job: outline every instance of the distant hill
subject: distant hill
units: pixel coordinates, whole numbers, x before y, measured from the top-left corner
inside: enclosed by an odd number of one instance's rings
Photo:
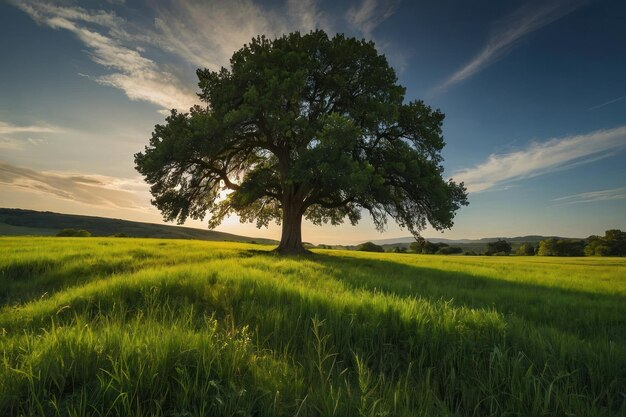
[[[191,239],[218,241],[253,242],[268,244],[276,244],[276,240],[248,237],[215,231],[179,226],[174,226],[91,216],[75,215],[7,208],[0,208],[0,235],[54,235],[64,228],[84,229],[89,231],[94,236],[107,236],[122,233],[132,237],[168,238]]]
[[[511,243],[513,252],[524,243],[530,243],[536,245],[542,240],[554,238],[561,239],[578,239],[576,238],[567,238],[555,236],[527,235],[529,236],[507,237],[490,237],[478,239],[457,239],[431,238],[424,238],[433,243],[445,243],[451,246],[458,246],[465,252],[483,253],[488,250],[487,243],[503,239]],[[402,238],[375,240],[373,242],[382,246],[385,251],[390,251],[395,247],[408,248],[411,242],[416,240],[412,237],[404,237]],[[353,250],[356,246],[348,248]]]
[[[565,238],[557,236],[527,235],[529,236],[507,237],[490,237],[478,239],[456,239],[434,238],[424,238],[427,240],[434,243],[445,243],[450,245],[469,244],[485,244],[496,241],[499,239],[504,239],[511,243],[537,243],[542,240],[554,238],[561,239],[577,239],[575,238]],[[381,245],[386,245],[409,244],[416,240],[411,236],[407,237],[375,240],[371,242]]]

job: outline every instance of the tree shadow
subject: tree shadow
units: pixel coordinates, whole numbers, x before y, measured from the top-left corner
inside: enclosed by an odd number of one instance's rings
[[[346,256],[317,253],[301,259],[318,263],[323,266],[328,274],[350,288],[392,294],[402,297],[418,297],[436,301],[450,301],[454,306],[497,311],[509,320],[520,319],[536,326],[547,326],[572,335],[580,339],[610,341],[626,343],[626,299],[623,295],[591,292],[520,282],[500,280],[485,276],[407,264],[379,259],[363,259]],[[269,255],[258,250],[256,256]]]

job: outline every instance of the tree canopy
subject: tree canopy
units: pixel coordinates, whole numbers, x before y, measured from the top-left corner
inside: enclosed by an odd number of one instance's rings
[[[504,239],[499,239],[495,241],[487,243],[487,248],[486,255],[500,254],[505,255],[509,255],[512,249],[512,245]]]
[[[535,246],[531,243],[523,243],[523,244],[519,246],[516,252],[517,255],[522,256],[534,256],[536,251],[536,250]]]
[[[283,225],[279,252],[302,252],[301,222],[303,217],[318,225],[323,223],[340,224],[347,218],[353,225],[359,221],[363,210],[369,212],[377,229],[384,230],[389,217],[416,236],[429,224],[438,230],[452,227],[455,212],[468,201],[465,186],[443,178],[441,151],[444,145],[442,131],[443,113],[428,106],[421,100],[405,102],[405,88],[397,83],[396,73],[371,42],[337,35],[330,39],[322,30],[305,34],[293,33],[271,40],[260,36],[232,55],[229,68],[197,70],[202,104],[187,112],[171,111],[165,123],[156,126],[149,144],[144,151],[135,155],[136,168],[151,186],[152,200],[167,220],[203,219],[209,212],[209,227],[216,227],[227,215],[236,214],[244,221],[256,221],[258,228],[274,221]]]
[[[358,246],[356,250],[358,251],[377,252],[384,252],[384,250],[382,246],[373,243],[368,241],[359,245]]]
[[[583,240],[571,239],[559,239],[554,238],[540,241],[537,250],[537,255],[542,256],[584,256],[585,243]]]

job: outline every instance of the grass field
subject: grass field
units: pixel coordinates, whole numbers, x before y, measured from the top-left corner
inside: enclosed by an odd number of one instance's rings
[[[0,238],[0,351],[0,416],[101,416],[527,416],[626,416],[626,258],[475,257],[321,251],[307,258],[279,258],[268,252],[272,247],[246,244],[150,239],[92,238]]]

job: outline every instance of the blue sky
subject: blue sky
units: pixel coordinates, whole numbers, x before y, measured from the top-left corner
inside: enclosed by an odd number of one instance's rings
[[[400,82],[407,87],[407,99],[421,98],[447,115],[444,123],[446,175],[465,182],[470,192],[470,205],[459,212],[453,229],[443,234],[426,229],[425,237],[470,238],[535,234],[583,237],[612,228],[626,229],[626,3],[620,1],[406,1],[361,0],[339,2],[317,0],[257,1],[53,1],[0,1],[0,207],[16,207],[161,222],[160,213],[150,206],[148,189],[134,169],[133,154],[143,149],[155,124],[162,122],[166,108],[186,109],[196,101],[195,68],[225,66],[233,52],[258,33],[275,36],[296,30],[307,31],[318,28],[373,40],[397,70]],[[393,225],[381,236],[366,218],[359,226],[321,227],[304,225],[304,240],[320,243],[347,243],[408,235]],[[232,217],[217,230],[256,236],[279,237],[279,227],[259,230]],[[189,221],[188,226],[205,227],[201,222]]]

